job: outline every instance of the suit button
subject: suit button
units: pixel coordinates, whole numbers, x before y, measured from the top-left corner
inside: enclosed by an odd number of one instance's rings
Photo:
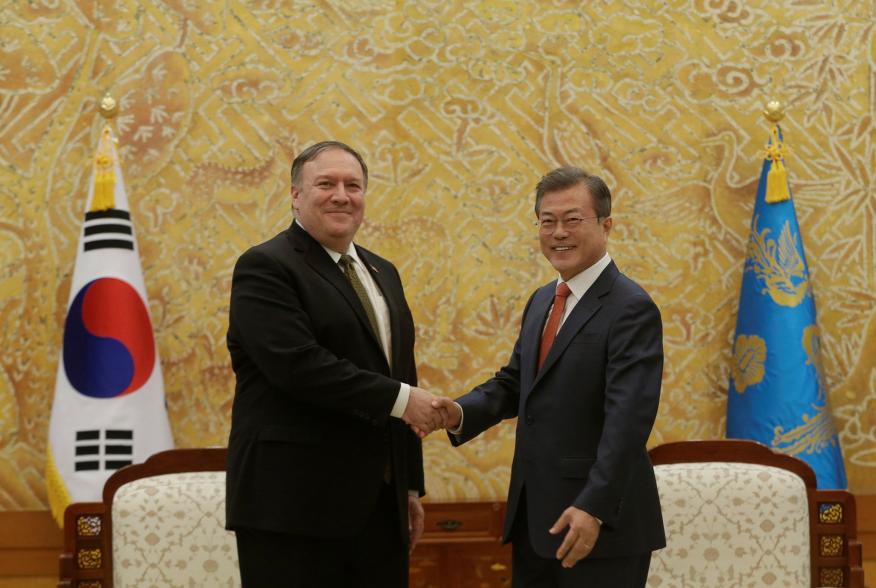
[[[534,423],[534,419],[532,415],[531,414],[527,414],[525,418],[525,421],[527,425],[531,425]]]

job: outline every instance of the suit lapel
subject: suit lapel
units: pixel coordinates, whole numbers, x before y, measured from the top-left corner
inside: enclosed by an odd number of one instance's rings
[[[569,316],[562,325],[553,343],[542,367],[537,373],[532,385],[534,388],[541,379],[550,369],[576,335],[595,314],[602,305],[601,298],[609,292],[619,271],[612,261],[578,302]]]
[[[370,325],[367,315],[362,304],[342,270],[332,259],[322,246],[314,239],[297,223],[294,222],[289,235],[295,249],[302,254],[305,261],[310,267],[327,281],[333,285],[355,312],[363,329],[370,334],[373,341],[382,349],[380,342]]]
[[[399,300],[395,282],[387,272],[381,272],[377,267],[369,252],[357,246],[357,253],[382,293],[388,309],[390,325],[391,359],[392,366],[400,366],[400,325],[399,314],[401,306],[401,300]]]
[[[533,299],[529,311],[525,317],[521,331],[521,389],[524,396],[529,392],[536,377],[537,361],[541,337],[556,290],[556,280],[538,290]]]

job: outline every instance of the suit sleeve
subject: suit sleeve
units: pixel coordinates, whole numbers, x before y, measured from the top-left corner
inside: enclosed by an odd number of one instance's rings
[[[407,425],[403,426],[405,441],[407,445],[407,452],[408,491],[415,491],[420,496],[425,496],[425,487],[422,444],[420,439]],[[416,361],[414,349],[415,340],[411,340],[409,349],[405,346],[402,351],[403,365],[398,367],[401,373],[405,375],[407,385],[418,386],[418,378],[416,368]],[[402,302],[406,311],[410,313],[406,298],[403,291],[401,277],[395,267],[390,265],[400,289]],[[414,338],[416,335],[414,330]]]
[[[605,375],[605,421],[598,447],[596,461],[588,476],[587,483],[573,505],[599,518],[610,527],[615,522],[619,511],[618,497],[625,497],[637,461],[641,459],[657,413],[662,377],[663,358],[662,337],[662,325],[659,311],[653,301],[645,295],[636,295],[626,304],[610,329],[607,346],[607,361]]]
[[[484,431],[505,419],[517,417],[519,410],[520,388],[520,368],[521,338],[519,335],[509,360],[492,378],[456,400],[463,409],[463,430],[459,435],[447,434],[451,442],[456,447],[474,438]],[[524,321],[535,294],[528,301],[523,313]]]
[[[421,440],[405,425],[405,437],[407,445],[407,449],[406,453],[407,457],[408,487],[408,491],[416,491],[418,496],[423,496],[426,494],[425,487],[422,445]]]
[[[310,318],[301,304],[299,294],[289,273],[272,257],[257,250],[249,250],[237,261],[232,281],[230,315],[229,348],[237,347],[252,364],[239,366],[238,379],[262,377],[275,389],[294,395],[301,401],[324,409],[341,412],[379,424],[386,421],[399,391],[400,382],[378,373],[358,368],[353,362],[338,357],[318,342],[312,331]]]

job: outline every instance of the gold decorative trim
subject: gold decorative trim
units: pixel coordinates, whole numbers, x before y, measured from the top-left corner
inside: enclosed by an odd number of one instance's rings
[[[840,503],[819,503],[818,507],[819,515],[819,521],[824,524],[839,524],[843,523],[843,505]]]
[[[830,568],[819,568],[819,586],[831,588],[841,588],[845,586],[844,579],[844,570],[841,568],[832,567]]]
[[[97,569],[101,568],[102,562],[102,550],[99,548],[93,548],[91,549],[82,549],[78,550],[76,556],[78,569]]]
[[[766,340],[756,335],[739,335],[735,341],[733,362],[731,367],[735,390],[742,395],[747,387],[755,385],[761,382],[765,374],[765,363],[767,355]]]
[[[745,271],[755,272],[758,282],[763,286],[760,293],[769,295],[776,304],[792,308],[797,307],[810,292],[809,281],[802,253],[798,248],[799,236],[793,232],[789,221],[784,222],[777,239],[769,237],[772,229],[768,227],[761,229],[759,225],[760,217],[755,215],[747,249]]]
[[[76,517],[76,523],[77,535],[81,537],[92,537],[100,535],[102,528],[102,520],[100,516],[96,515],[84,515]]]
[[[822,535],[820,538],[820,544],[819,551],[821,556],[826,557],[840,557],[843,553],[844,536],[840,535]]]

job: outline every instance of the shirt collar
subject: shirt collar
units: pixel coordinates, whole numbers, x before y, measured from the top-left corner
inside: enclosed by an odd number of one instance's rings
[[[343,253],[341,253],[326,247],[320,243],[320,245],[329,255],[335,264],[338,263]],[[353,243],[351,242],[346,253],[353,258],[356,263],[361,264],[362,262]],[[299,221],[296,218],[295,221],[300,227],[306,231]]]
[[[611,263],[611,258],[607,252],[601,259],[566,282],[576,299],[581,299],[608,265]],[[560,276],[557,283],[564,282]]]
[[[359,256],[353,243],[351,242],[346,253],[348,255],[354,260],[356,264],[363,264]],[[329,255],[336,264],[338,263],[342,255],[342,254],[327,247],[321,245],[323,248]]]

